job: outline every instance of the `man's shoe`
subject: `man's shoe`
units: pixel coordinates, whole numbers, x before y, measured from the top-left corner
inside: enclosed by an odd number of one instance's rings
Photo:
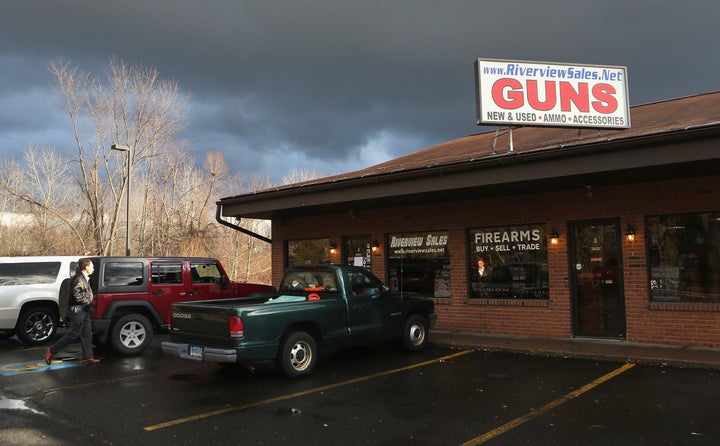
[[[96,364],[100,362],[100,359],[98,358],[91,358],[89,359],[85,359],[81,360],[81,363],[86,364]]]
[[[50,365],[54,356],[51,352],[50,348],[47,348],[46,350],[45,357],[45,361],[47,365]]]

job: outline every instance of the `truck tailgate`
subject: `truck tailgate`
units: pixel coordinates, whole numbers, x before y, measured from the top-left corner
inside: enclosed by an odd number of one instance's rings
[[[243,298],[241,299],[229,299],[206,301],[199,301],[187,303],[174,303],[171,307],[171,319],[170,336],[173,341],[197,343],[220,346],[232,346],[235,342],[230,336],[230,317],[237,315],[237,307],[252,306],[263,301],[265,299],[253,299]]]

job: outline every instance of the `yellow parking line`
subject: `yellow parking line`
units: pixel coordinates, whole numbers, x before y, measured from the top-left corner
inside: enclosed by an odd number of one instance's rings
[[[473,446],[481,444],[502,434],[555,408],[571,400],[601,384],[623,373],[636,365],[632,363],[627,363],[617,369],[569,393],[564,396],[509,422],[476,438],[463,443],[462,446]]]
[[[274,403],[302,396],[313,394],[379,377],[385,376],[444,361],[458,357],[472,352],[474,350],[464,350],[453,354],[434,359],[400,368],[368,375],[328,385],[264,400],[249,403],[244,405],[236,406],[232,406],[217,410],[174,420],[145,427],[144,430],[148,431],[152,431],[206,418],[238,411]]]

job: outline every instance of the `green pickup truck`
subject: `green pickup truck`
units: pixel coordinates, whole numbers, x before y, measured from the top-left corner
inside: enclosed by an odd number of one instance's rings
[[[320,349],[329,350],[387,340],[400,340],[406,349],[413,351],[422,350],[427,344],[430,330],[437,317],[432,300],[413,293],[393,292],[370,272],[360,267],[332,265],[308,265],[290,268],[285,272],[278,291],[245,298],[175,303],[171,307],[170,341],[162,342],[162,349],[165,353],[185,359],[226,364],[239,364],[274,360],[287,376],[293,378],[311,374],[316,366]]]

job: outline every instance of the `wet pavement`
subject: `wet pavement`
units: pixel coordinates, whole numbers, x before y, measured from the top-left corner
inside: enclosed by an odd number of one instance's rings
[[[272,365],[240,369],[182,360],[162,354],[158,344],[165,336],[158,336],[149,350],[139,357],[124,357],[99,348],[100,365],[79,365],[79,345],[73,344],[48,367],[43,362],[44,347],[26,347],[14,341],[0,341],[0,444],[4,446],[94,444],[110,445],[221,444],[232,438],[234,443],[274,445],[319,445],[343,443],[358,445],[505,445],[509,444],[634,445],[717,444],[720,433],[714,409],[720,387],[719,350],[644,345],[591,339],[560,340],[433,331],[428,350],[410,354],[394,343],[355,348],[322,356],[315,374],[300,380],[288,380]]]

